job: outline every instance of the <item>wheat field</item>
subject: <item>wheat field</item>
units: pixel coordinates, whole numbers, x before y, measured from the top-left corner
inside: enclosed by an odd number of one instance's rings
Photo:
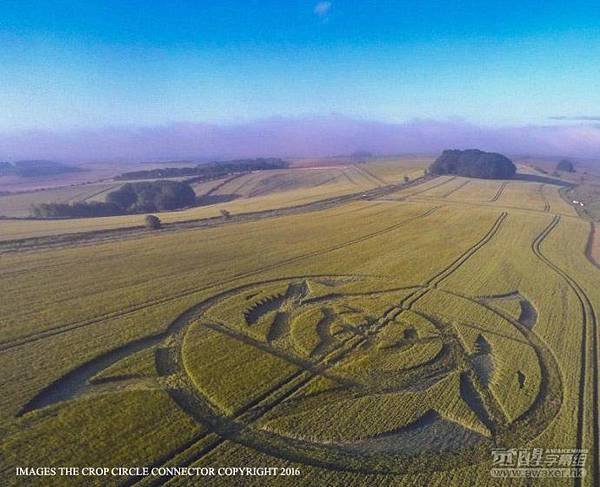
[[[20,465],[68,465],[145,466],[163,469],[161,475],[80,478],[82,485],[189,485],[191,480],[169,473],[169,468],[250,465],[276,466],[301,474],[276,479],[289,485],[491,485],[492,448],[581,448],[589,451],[586,476],[575,484],[590,486],[598,484],[598,323],[600,308],[600,272],[586,256],[591,227],[561,196],[559,185],[528,180],[493,181],[444,176],[401,187],[405,175],[411,180],[422,176],[424,166],[384,160],[344,167],[255,173],[196,186],[197,193],[240,196],[228,202],[160,215],[165,223],[216,217],[222,207],[236,213],[257,212],[252,219],[165,231],[118,232],[139,224],[134,216],[58,221],[0,220],[2,240],[31,239],[28,247],[3,246],[1,258],[0,417],[0,474],[7,486],[15,482],[14,469]],[[347,195],[355,196],[288,212],[259,213]],[[82,241],[63,239],[64,234],[100,230],[114,232]],[[244,478],[244,485],[262,484],[264,478]],[[51,485],[42,477],[33,484]]]

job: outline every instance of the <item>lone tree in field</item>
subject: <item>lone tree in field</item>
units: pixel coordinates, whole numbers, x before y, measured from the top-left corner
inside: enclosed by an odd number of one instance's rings
[[[411,179],[407,176],[403,176],[405,177],[403,178],[405,183],[408,183],[410,180]]]
[[[566,159],[564,159],[558,162],[557,167],[556,166],[557,171],[560,171],[572,173],[576,171],[572,162]]]
[[[220,212],[223,218],[227,220],[231,218],[231,214],[228,210],[224,209],[221,209]]]
[[[467,150],[445,150],[434,162],[430,167],[430,173],[439,175],[450,174],[469,177],[492,179],[508,179],[513,177],[516,172],[516,168],[512,161],[503,155],[495,153],[490,153],[475,149]]]
[[[145,224],[146,228],[154,230],[160,229],[161,227],[161,222],[160,218],[154,215],[147,215],[145,218]]]

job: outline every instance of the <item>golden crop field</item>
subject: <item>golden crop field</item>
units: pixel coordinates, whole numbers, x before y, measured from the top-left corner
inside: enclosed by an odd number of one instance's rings
[[[166,223],[181,222],[220,216],[220,210],[227,210],[234,214],[239,214],[301,205],[326,198],[364,191],[402,180],[405,175],[413,179],[423,175],[424,168],[430,163],[430,159],[409,160],[387,159],[372,163],[365,169],[363,163],[340,167],[314,168],[262,171],[225,178],[194,185],[194,190],[199,198],[206,198],[205,204],[194,208],[156,214]],[[120,216],[51,220],[11,219],[6,220],[0,219],[0,241],[6,241],[78,233],[94,232],[143,225],[143,215],[124,215]],[[26,217],[32,205],[37,203],[54,202],[63,203],[90,199],[101,200],[109,190],[119,187],[121,183],[116,182],[100,185],[68,188],[4,196],[0,196],[0,215],[11,217]]]
[[[138,216],[52,221],[0,220],[2,240],[32,239],[26,247],[0,246],[0,385],[0,475],[3,485],[17,485],[16,466],[145,466],[157,473],[70,478],[80,485],[193,485],[197,479],[177,474],[177,469],[240,466],[278,467],[285,475],[271,481],[286,485],[360,485],[443,486],[498,485],[501,480],[493,477],[493,450],[587,449],[586,475],[580,479],[546,479],[549,485],[595,486],[599,484],[599,367],[600,271],[588,257],[597,253],[597,239],[589,240],[592,227],[562,198],[559,184],[533,177],[501,181],[447,176],[423,178],[420,183],[399,187],[405,175],[411,180],[422,176],[426,161],[377,160],[366,164],[256,172],[196,185],[195,192],[210,196],[239,195],[230,201],[159,215],[167,223],[216,217],[224,207],[235,214],[256,213],[253,218],[129,234],[126,228],[140,224]],[[83,241],[63,239],[65,233],[111,230]],[[65,477],[26,479],[33,485],[67,485]],[[264,485],[269,479],[258,476],[243,478],[243,485]],[[231,485],[232,478],[214,477],[214,485]],[[531,485],[528,478],[512,478],[510,485]],[[314,202],[295,211],[270,212]]]
[[[106,193],[119,187],[123,183],[113,182],[106,183],[98,183],[42,190],[27,192],[17,193],[0,196],[0,215],[8,217],[26,217],[30,215],[31,205],[42,203],[69,203],[77,201],[103,201]]]

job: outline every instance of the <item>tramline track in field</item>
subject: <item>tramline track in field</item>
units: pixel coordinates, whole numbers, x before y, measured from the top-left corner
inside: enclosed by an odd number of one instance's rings
[[[494,222],[491,228],[479,241],[469,248],[445,268],[427,281],[428,287],[425,292],[436,286],[455,271],[495,236],[507,215],[504,211]],[[210,442],[208,446],[202,446],[194,453],[195,445],[204,440],[212,433],[208,432],[186,448],[187,454],[183,453],[179,450],[168,459],[164,461],[162,465],[175,461],[178,467],[188,466],[200,460],[227,440],[226,436],[219,436]],[[288,381],[278,385],[276,389],[270,391],[269,395],[274,394],[279,388],[284,387],[302,375],[306,375],[305,379],[299,379],[301,383],[297,387],[293,387],[291,393],[282,398],[278,398],[276,403],[278,405],[318,375],[304,370],[290,376]],[[343,349],[347,342],[340,345],[343,351],[339,352],[340,348],[335,349],[327,356],[318,363],[331,364],[330,355],[334,353],[341,353],[335,360],[339,360],[356,348],[363,340],[358,339],[347,351]],[[416,299],[408,305],[404,300],[397,306],[386,310],[382,325],[395,318],[397,314],[414,303]],[[158,479],[146,479],[148,483],[142,479],[131,479],[125,485],[134,485],[142,481],[145,485],[157,485],[162,483],[170,477]],[[271,407],[263,408],[260,414],[251,418],[253,423],[273,408],[275,404]],[[183,410],[188,412],[187,407],[188,401],[174,398]],[[186,460],[177,462],[174,457],[186,455]],[[172,373],[171,369],[166,367],[164,373]],[[243,415],[251,411],[244,409]],[[236,413],[235,419],[241,419]],[[418,291],[409,295],[414,296]],[[247,427],[249,423],[245,423]]]
[[[4,351],[42,339],[101,322],[106,320],[124,316],[152,306],[164,304],[187,296],[223,285],[267,271],[275,269],[281,266],[295,263],[308,258],[320,256],[394,231],[409,222],[432,215],[439,207],[433,207],[422,213],[406,219],[382,229],[321,250],[314,251],[277,262],[255,270],[236,275],[226,280],[202,287],[192,287],[170,296],[145,302],[126,309],[106,314],[80,322],[72,323],[53,328],[5,342],[0,343],[0,353]]]
[[[550,223],[537,237],[532,244],[532,250],[537,257],[564,280],[568,286],[575,294],[580,304],[582,315],[581,365],[580,370],[579,391],[578,395],[579,401],[577,419],[577,449],[585,449],[584,434],[586,423],[586,411],[588,407],[586,377],[587,379],[588,362],[591,361],[592,381],[592,399],[591,403],[592,415],[592,445],[590,455],[592,463],[591,474],[592,478],[591,485],[595,485],[600,477],[599,467],[600,457],[599,447],[600,435],[599,417],[598,410],[599,406],[598,381],[598,341],[597,318],[594,308],[589,298],[577,282],[565,271],[559,267],[543,254],[540,246],[560,222],[560,216],[555,216]],[[578,487],[582,485],[582,478],[575,478],[574,485]],[[587,343],[591,335],[590,345]],[[587,354],[591,350],[591,358]]]

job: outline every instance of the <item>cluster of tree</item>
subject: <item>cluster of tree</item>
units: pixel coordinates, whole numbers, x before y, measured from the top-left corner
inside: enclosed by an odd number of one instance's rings
[[[262,170],[282,169],[288,167],[288,163],[282,159],[276,158],[259,158],[257,159],[247,159],[208,163],[209,164],[200,164],[194,167],[175,167],[127,172],[120,175],[115,179],[124,180],[131,180],[180,177],[192,177],[186,182],[194,182],[202,180],[214,179],[235,173]]]
[[[516,168],[512,161],[505,156],[500,154],[486,152],[475,149],[467,150],[445,150],[434,162],[430,167],[430,173],[440,175],[451,174],[468,177],[472,177],[490,179],[505,179],[512,178],[516,172]]]
[[[558,162],[556,169],[558,171],[568,172],[572,173],[575,172],[575,168],[572,162],[566,159],[564,159]]]
[[[115,204],[128,213],[136,213],[175,209],[192,206],[196,203],[196,196],[193,190],[189,184],[182,182],[162,180],[157,181],[130,183],[125,184],[115,191],[108,193],[106,200],[107,203]]]
[[[58,162],[41,160],[28,160],[26,161],[18,161],[13,163],[5,162],[0,162],[0,176],[38,177],[59,175],[61,174],[81,171],[84,169],[74,166],[66,165]]]
[[[54,203],[33,205],[32,210],[33,216],[41,218],[56,218],[106,216],[139,213],[177,209],[192,206],[196,203],[196,196],[190,185],[182,182],[159,180],[160,181],[128,183],[118,189],[109,193],[106,198],[106,202],[78,202],[70,204]]]

